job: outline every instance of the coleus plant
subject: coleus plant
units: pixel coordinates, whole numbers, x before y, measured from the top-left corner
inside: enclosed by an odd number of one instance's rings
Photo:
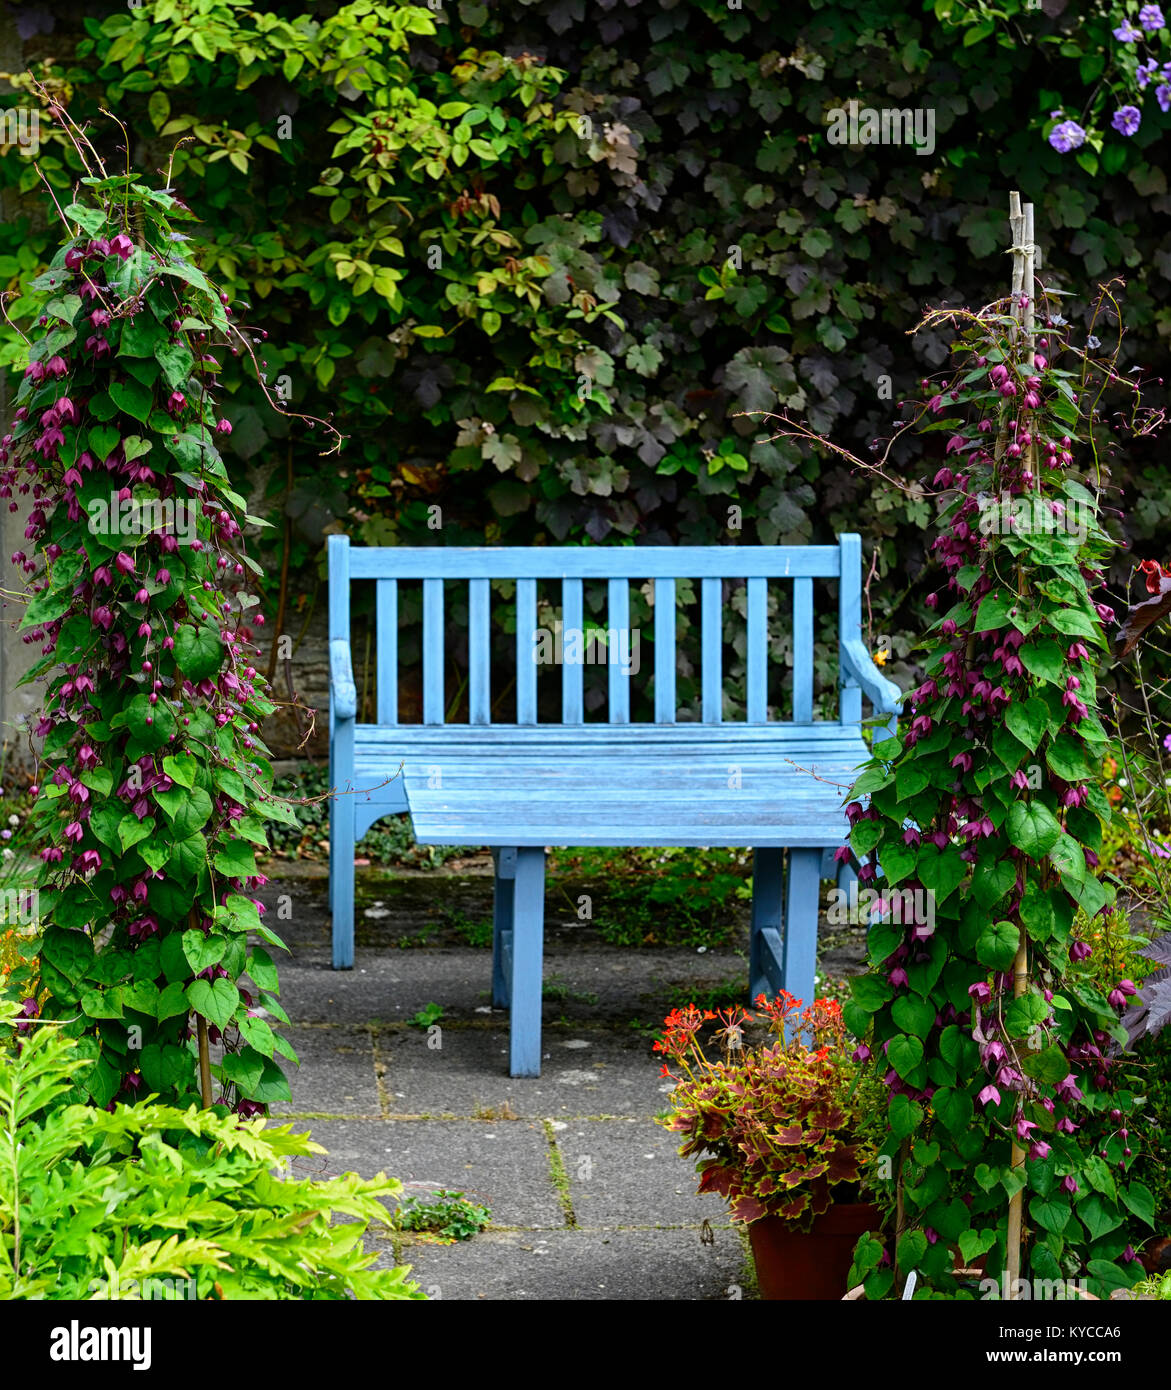
[[[276,1056],[295,1057],[272,1023],[285,1022],[272,955],[249,937],[280,947],[251,894],[265,882],[254,855],[267,846],[265,820],[296,821],[289,806],[271,795],[272,775],[258,725],[272,710],[254,666],[245,582],[256,566],[243,552],[244,500],[232,489],[215,443],[231,429],[214,404],[219,350],[252,354],[256,338],[234,326],[231,309],[187,255],[171,221],[191,216],[172,192],[148,187],[131,175],[107,177],[89,143],[74,133],[90,173],[77,200],[62,211],[68,238],[32,287],[37,303],[11,432],[0,441],[0,496],[31,498],[25,548],[11,557],[28,581],[29,601],[20,627],[43,654],[26,679],[44,682],[44,708],[34,733],[42,742],[32,829],[39,852],[39,948],[24,974],[25,1012],[62,1020],[95,1064],[79,1072],[78,1085],[101,1106],[155,1092],[172,1102],[226,1103],[247,1116],[289,1092]]]
[[[700,1192],[716,1192],[728,1201],[731,1218],[748,1224],[773,1215],[795,1229],[805,1230],[836,1201],[855,1201],[874,1172],[874,1144],[866,1122],[880,1100],[872,1075],[852,1058],[839,1003],[821,999],[803,1010],[801,1001],[782,990],[772,1002],[758,995],[755,1014],[736,1008],[714,1012],[691,1005],[671,1012],[653,1049],[669,1058],[661,1073],[675,1082],[667,1113],[658,1122],[683,1138],[679,1155],[696,1158]],[[722,1025],[715,1035],[725,1046],[722,1060],[710,1059],[698,1038],[704,1023],[715,1020]],[[763,1043],[747,1045],[744,1029],[760,1022],[768,1032]]]
[[[860,880],[891,891],[927,890],[934,913],[916,923],[891,912],[868,928],[869,972],[855,981],[844,1016],[885,1080],[898,1217],[893,1241],[872,1233],[858,1244],[852,1276],[872,1299],[900,1295],[907,1274],[917,1271],[917,1297],[971,1297],[954,1271],[984,1256],[989,1273],[1010,1275],[1006,1296],[1021,1296],[1015,1278],[1052,1281],[1084,1276],[1098,1295],[1142,1277],[1127,1227],[1153,1221],[1153,1194],[1126,1176],[1134,1159],[1127,1123],[1138,1102],[1111,1041],[1126,1042],[1119,1019],[1135,986],[1122,979],[1104,994],[1075,967],[1091,949],[1074,931],[1076,907],[1092,916],[1112,906],[1113,890],[1096,873],[1109,804],[1095,779],[1108,739],[1096,712],[1096,675],[1112,611],[1094,598],[1112,544],[1099,521],[1100,470],[1078,470],[1078,453],[1096,465],[1102,428],[1095,408],[1104,388],[1122,384],[1095,336],[1118,310],[1107,288],[1085,339],[1043,295],[1036,335],[1024,293],[979,312],[938,311],[925,322],[954,329],[953,365],[942,384],[926,382],[915,420],[922,431],[946,434],[945,460],[933,483],[948,496],[933,552],[946,580],[927,602],[941,614],[926,636],[923,683],[911,693],[900,736],[877,742],[847,808]]]

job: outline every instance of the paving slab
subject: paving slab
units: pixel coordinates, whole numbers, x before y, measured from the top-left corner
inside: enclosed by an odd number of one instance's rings
[[[622,1036],[600,1029],[544,1028],[542,1074],[539,1078],[513,1078],[508,1075],[508,1031],[502,1016],[500,1024],[482,1028],[445,1028],[436,1036],[414,1028],[378,1034],[377,1042],[390,1112],[411,1115],[475,1115],[484,1107],[508,1106],[523,1118],[555,1118],[608,1115],[649,1116],[662,1110],[668,1085],[659,1074],[660,1065],[646,1038],[633,1034]]]
[[[491,951],[440,949],[360,952],[353,970],[334,971],[328,949],[300,950],[294,960],[280,967],[281,1003],[292,1020],[299,1023],[404,1023],[431,1001],[440,1004],[447,1015],[475,1020],[477,1008],[490,1004]]]
[[[462,1191],[491,1210],[494,1224],[546,1230],[564,1227],[566,1218],[551,1178],[550,1149],[545,1130],[539,1122],[498,1121],[370,1120],[320,1120],[294,1122],[298,1131],[309,1130],[314,1140],[327,1148],[329,1157],[297,1164],[298,1174],[319,1171],[323,1175],[354,1171],[369,1179],[381,1171],[402,1181],[409,1194],[415,1195],[439,1188]]]
[[[274,1114],[360,1114],[378,1116],[381,1112],[372,1040],[368,1031],[341,1026],[328,1028],[295,1028],[282,1030],[299,1057],[300,1065],[281,1059],[281,1064],[290,1082],[291,1102],[276,1103],[271,1108]]]
[[[640,1225],[701,1225],[706,1220],[713,1225],[728,1223],[726,1204],[716,1196],[696,1193],[697,1180],[694,1161],[678,1155],[679,1138],[649,1120],[616,1120],[555,1122],[555,1136],[569,1182],[569,1194],[578,1228],[589,1228]]]
[[[486,1232],[466,1242],[444,1247],[414,1242],[401,1246],[402,1262],[412,1266],[411,1276],[435,1300],[581,1301],[713,1301],[755,1297],[746,1269],[740,1239],[734,1229],[714,1229],[714,1243],[702,1244],[699,1229],[639,1229],[601,1233],[573,1230],[543,1233]],[[387,1251],[386,1264],[397,1263]]]
[[[492,965],[490,948],[433,947],[358,951],[353,970],[333,971],[330,952],[325,946],[301,947],[280,966],[282,1004],[295,1022],[403,1023],[430,1002],[440,1004],[448,1017],[473,1021],[489,1009]],[[743,980],[743,1002],[747,1002],[747,964],[733,951],[634,950],[600,947],[569,949],[550,947],[545,951],[543,1016],[550,1024],[560,1018],[583,1023],[639,1021],[654,1025],[689,992]]]

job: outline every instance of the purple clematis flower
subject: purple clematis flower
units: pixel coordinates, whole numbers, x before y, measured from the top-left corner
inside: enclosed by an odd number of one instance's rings
[[[1072,120],[1066,120],[1059,123],[1050,133],[1049,142],[1054,149],[1064,154],[1081,147],[1084,143],[1086,136],[1085,130],[1076,122]]]
[[[1143,29],[1149,32],[1157,31],[1165,26],[1165,20],[1160,6],[1156,4],[1146,4],[1140,10],[1138,16],[1139,23]]]
[[[1130,105],[1124,105],[1117,110],[1111,120],[1112,127],[1123,135],[1129,137],[1136,133],[1141,123],[1141,113],[1138,108]]]

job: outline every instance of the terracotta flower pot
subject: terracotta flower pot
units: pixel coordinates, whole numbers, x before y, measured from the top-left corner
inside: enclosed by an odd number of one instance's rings
[[[866,1231],[879,1228],[879,1211],[872,1203],[836,1204],[815,1219],[809,1233],[796,1230],[778,1217],[764,1217],[748,1226],[760,1293],[763,1300],[841,1300],[848,1287],[848,1276],[856,1243]]]

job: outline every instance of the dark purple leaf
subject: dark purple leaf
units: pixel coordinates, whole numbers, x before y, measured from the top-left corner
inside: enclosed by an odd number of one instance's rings
[[[1138,955],[1162,965],[1171,966],[1171,932],[1163,934],[1156,938],[1148,945],[1139,949]]]
[[[1153,624],[1171,612],[1171,578],[1160,575],[1160,592],[1143,602],[1131,607],[1114,638],[1113,647],[1116,659],[1123,659],[1132,653],[1143,633]]]

